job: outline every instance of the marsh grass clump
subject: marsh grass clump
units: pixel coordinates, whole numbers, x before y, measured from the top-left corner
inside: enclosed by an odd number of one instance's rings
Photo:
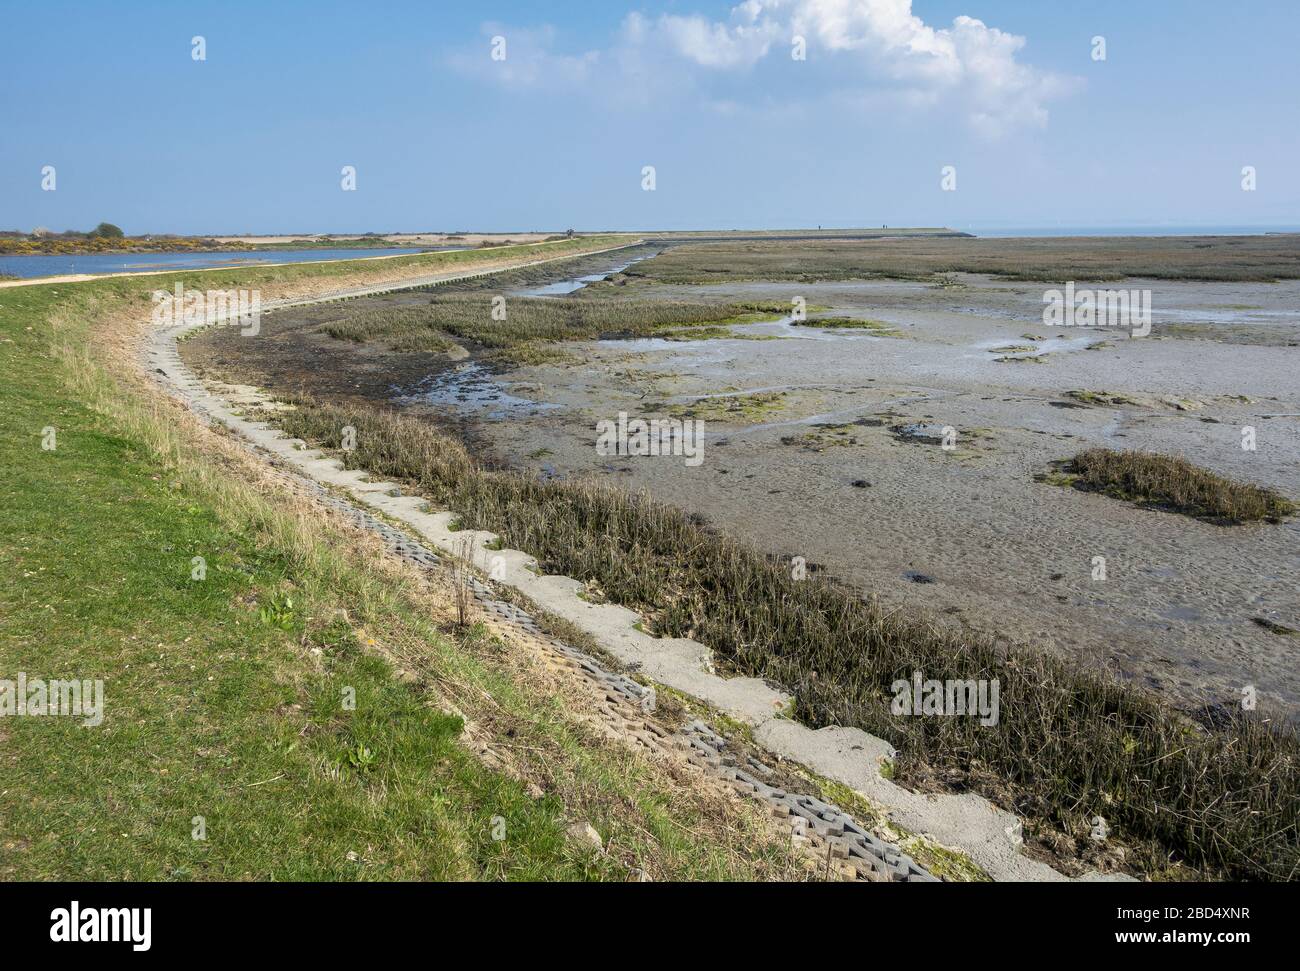
[[[1277,522],[1297,511],[1295,503],[1270,489],[1237,482],[1196,466],[1179,456],[1098,448],[1082,452],[1062,468],[1069,477],[1068,483],[1078,489],[1101,492],[1119,498],[1200,518],[1229,523],[1260,521]]]
[[[1038,364],[1046,363],[1044,356],[1035,354],[1013,354],[998,356],[993,359],[994,363],[1015,363]]]
[[[397,351],[445,351],[458,340],[471,341],[485,348],[500,349],[522,345],[613,337],[678,336],[698,328],[704,336],[712,336],[717,328],[779,318],[785,311],[784,305],[771,303],[524,297],[509,298],[505,305],[505,320],[493,320],[491,299],[485,294],[461,294],[433,297],[428,304],[366,311],[324,326],[324,331],[334,338],[359,342],[378,341]]]
[[[341,407],[304,400],[275,418],[287,432],[324,447],[339,448],[344,426],[356,428],[357,449],[340,454],[348,466],[407,481],[433,502],[455,511],[464,527],[493,530],[507,546],[535,555],[545,572],[567,574],[642,614],[646,628],[661,636],[692,637],[709,646],[726,668],[783,684],[795,694],[795,715],[812,726],[845,725],[875,733],[899,749],[894,776],[913,783],[936,777],[983,794],[1087,847],[1087,821],[1101,815],[1117,839],[1142,849],[1129,860],[1158,872],[1171,858],[1215,876],[1292,880],[1300,870],[1300,744],[1292,731],[1229,705],[1211,726],[1186,718],[1146,691],[1047,652],[1013,648],[976,635],[939,628],[921,612],[891,610],[820,574],[794,580],[787,565],[726,537],[675,507],[592,480],[540,480],[525,473],[482,468],[461,445],[419,420],[363,407]],[[891,714],[891,685],[919,671],[938,680],[998,679],[1002,714],[996,726],[982,727],[978,719],[905,717]]]
[[[782,339],[775,335],[742,335],[731,330],[730,326],[716,325],[707,325],[703,326],[687,326],[679,328],[657,330],[653,336],[661,339],[673,341],[694,341],[718,339]]]
[[[1125,406],[1138,406],[1140,402],[1126,394],[1101,391],[1096,391],[1084,389],[1066,391],[1064,396],[1087,405],[1104,406],[1108,405]]]
[[[500,348],[488,354],[486,358],[489,362],[513,367],[536,366],[546,365],[553,366],[567,366],[579,363],[579,358],[555,345],[538,341],[526,341],[504,348]]]
[[[898,331],[890,324],[873,319],[840,317],[822,317],[809,319],[795,324],[797,326],[826,329],[866,330],[878,336],[898,336]]]

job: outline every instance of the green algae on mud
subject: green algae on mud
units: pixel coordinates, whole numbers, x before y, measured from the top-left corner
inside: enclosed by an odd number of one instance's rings
[[[787,393],[782,391],[731,394],[720,394],[697,399],[689,403],[668,405],[667,412],[673,418],[687,418],[728,423],[752,423],[768,419],[779,413],[787,403]],[[647,403],[646,410],[653,410],[657,407],[654,403]]]

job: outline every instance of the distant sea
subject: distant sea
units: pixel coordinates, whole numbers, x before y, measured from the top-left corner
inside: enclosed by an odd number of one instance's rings
[[[1114,236],[1138,236],[1147,237],[1203,235],[1260,235],[1270,233],[1300,233],[1300,226],[1239,226],[1225,225],[1151,226],[1071,226],[1067,225],[1020,227],[988,227],[955,225],[951,228],[988,238],[1086,236],[1091,237]]]

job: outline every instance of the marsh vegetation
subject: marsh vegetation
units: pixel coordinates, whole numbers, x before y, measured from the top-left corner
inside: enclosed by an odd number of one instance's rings
[[[672,248],[655,259],[627,268],[626,276],[638,281],[680,284],[707,284],[749,280],[812,282],[895,279],[922,281],[946,288],[956,284],[955,274],[984,274],[1010,281],[1059,282],[1067,280],[1112,281],[1131,277],[1193,281],[1271,281],[1300,278],[1300,234],[1239,237],[1059,238],[1008,239],[942,238],[854,241],[803,241],[796,246],[777,242],[734,242],[690,244]]]
[[[1276,522],[1296,512],[1296,504],[1273,490],[1234,481],[1196,466],[1180,456],[1095,448],[1081,453],[1062,466],[1063,476],[1056,480],[1082,490],[1099,492],[1118,498],[1195,517],[1230,523],[1265,521]]]
[[[501,349],[518,345],[618,337],[676,336],[689,331],[778,318],[788,306],[774,303],[641,300],[588,298],[509,298],[500,306],[505,319],[494,319],[492,298],[485,294],[459,294],[433,297],[425,305],[369,310],[325,326],[324,331],[334,338],[361,342],[378,341],[397,351],[444,351],[459,341],[469,341],[486,348]]]
[[[402,481],[473,528],[488,529],[539,559],[545,572],[574,576],[603,598],[636,609],[656,635],[696,637],[729,669],[782,683],[797,697],[796,716],[811,724],[859,726],[898,747],[897,778],[920,788],[973,789],[1026,816],[1035,835],[1073,857],[1098,862],[1090,821],[1101,815],[1128,852],[1125,865],[1154,876],[1183,863],[1212,876],[1287,878],[1300,863],[1294,832],[1300,818],[1300,748],[1290,727],[1243,710],[1220,684],[1181,697],[1139,671],[1121,679],[1115,658],[1011,645],[1012,627],[948,623],[964,550],[925,548],[924,528],[948,493],[933,487],[933,502],[899,500],[901,492],[961,474],[923,466],[938,449],[893,456],[889,436],[909,445],[930,444],[941,415],[901,404],[915,391],[882,371],[883,385],[859,390],[861,416],[841,398],[841,387],[882,366],[903,369],[924,356],[925,327],[908,322],[908,341],[855,342],[875,354],[846,355],[858,336],[889,336],[876,313],[946,301],[1001,310],[1019,288],[976,285],[953,296],[957,272],[1097,279],[1111,273],[1286,275],[1287,239],[1241,242],[1257,250],[1244,264],[1230,258],[1239,241],[1121,240],[1096,248],[1087,240],[999,240],[986,251],[973,240],[695,244],[678,246],[563,298],[506,296],[504,320],[492,319],[493,295],[603,268],[626,256],[567,261],[365,306],[345,319],[308,320],[301,326],[349,371],[348,357],[377,362],[386,395],[405,357],[383,351],[442,351],[463,343],[482,359],[541,364],[625,358],[625,351],[581,342],[604,337],[737,337],[736,323],[788,315],[789,281],[901,278],[924,283],[844,295],[809,290],[809,327],[826,331],[794,357],[755,343],[726,348],[725,365],[651,386],[637,406],[737,426],[763,425],[777,413],[844,415],[797,434],[775,428],[754,437],[821,453],[798,467],[861,500],[892,503],[882,517],[904,526],[862,528],[828,514],[817,526],[893,543],[946,568],[937,588],[928,606],[897,597],[876,575],[841,583],[822,572],[797,582],[785,561],[707,527],[702,516],[584,476],[582,462],[552,458],[561,475],[544,479],[486,464],[427,422],[358,404],[324,404],[304,397],[297,411],[277,418],[292,435],[337,448],[341,427],[356,427],[360,447],[343,458],[349,465]],[[1004,720],[991,730],[959,719],[910,719],[890,714],[888,688],[918,669],[937,679],[998,679]],[[1199,480],[1172,466],[1133,468],[1084,464],[1070,474],[1148,501],[1197,500],[1208,513],[1216,496],[1244,521],[1253,487]],[[1023,382],[1018,371],[1051,371],[1040,359],[1007,356],[1057,349],[1016,322],[987,333],[979,315],[952,313],[942,321],[944,355],[957,333],[975,350],[973,368],[1002,354],[997,382]],[[707,495],[721,491],[753,516],[781,484],[728,450],[718,461],[732,490],[706,482],[689,506],[740,529]],[[1142,401],[1181,414],[1173,389],[1158,392],[1051,391],[1041,397],[1045,424],[1076,437],[1077,426],[1060,421],[1059,408],[1130,407]],[[985,408],[961,420],[963,441],[1000,442],[1005,415]],[[524,439],[528,456],[564,452],[577,432],[569,423],[560,434]],[[1003,569],[1009,587],[1037,574],[1064,582],[1055,562],[1036,574],[1026,558]],[[760,285],[696,291],[655,283],[758,281]],[[735,384],[720,370],[735,361],[761,375]],[[990,504],[983,495],[951,514],[988,516]],[[1019,466],[1007,488],[1041,492]],[[1044,534],[1072,539],[1068,529],[1053,521]],[[982,267],[954,262],[959,254],[988,260]],[[864,479],[862,462],[890,458]],[[354,354],[343,341],[368,342],[366,353]],[[972,562],[987,574],[989,560],[982,549]],[[446,364],[406,355],[426,370]],[[1042,469],[1059,451],[1043,454],[1032,467]],[[542,418],[528,433],[551,428]],[[992,468],[996,449],[980,458]]]
[[[1292,732],[1230,705],[1218,706],[1214,719],[1190,719],[1146,691],[1049,653],[1008,647],[990,639],[941,629],[921,609],[891,610],[822,575],[794,580],[788,565],[709,529],[698,518],[650,498],[582,479],[540,481],[527,474],[485,469],[457,442],[420,421],[366,407],[344,408],[301,399],[297,409],[274,418],[291,434],[327,448],[340,448],[343,427],[356,428],[358,448],[341,455],[347,465],[405,481],[438,506],[456,510],[464,527],[495,530],[506,545],[535,555],[546,572],[570,575],[643,614],[648,629],[659,635],[697,638],[731,669],[787,685],[796,698],[796,716],[812,725],[853,725],[885,738],[898,748],[897,778],[914,783],[974,789],[1052,830],[1054,840],[1088,853],[1090,820],[1099,814],[1131,849],[1127,865],[1156,875],[1176,861],[1212,874],[1244,878],[1289,879],[1300,865],[1295,829],[1300,816],[1300,746]],[[919,670],[936,679],[999,679],[1003,717],[997,728],[982,728],[976,720],[906,718],[890,714],[889,685]]]

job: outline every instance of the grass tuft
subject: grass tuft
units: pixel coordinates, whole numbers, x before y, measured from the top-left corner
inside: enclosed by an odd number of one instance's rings
[[[1295,503],[1271,489],[1236,482],[1196,466],[1179,456],[1098,448],[1079,453],[1065,468],[1071,485],[1082,490],[1099,492],[1119,498],[1200,518],[1229,523],[1260,521],[1276,522],[1297,512]]]
[[[795,325],[799,326],[824,329],[847,329],[866,330],[881,336],[897,336],[898,332],[893,326],[884,322],[872,319],[864,319],[844,317],[823,317],[808,319]]]

